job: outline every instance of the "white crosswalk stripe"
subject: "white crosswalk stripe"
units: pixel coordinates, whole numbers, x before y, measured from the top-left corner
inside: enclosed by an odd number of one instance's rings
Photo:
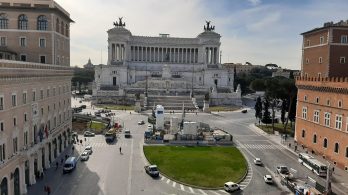
[[[176,186],[176,182],[173,181],[173,182],[172,186],[175,187]]]
[[[282,149],[284,148],[279,148],[273,145],[265,144],[244,144],[243,146],[239,146],[239,148],[255,149],[262,150],[271,150],[278,149]]]
[[[188,187],[191,193],[194,193],[194,190],[190,187]]]
[[[198,189],[198,191],[200,191],[203,195],[207,195],[208,194],[203,191],[204,190]]]
[[[170,180],[171,179],[167,179],[166,183],[169,184]]]
[[[208,192],[210,192],[216,195],[222,195],[220,194],[215,191],[211,190]]]
[[[182,191],[185,191],[184,187],[181,183],[180,186],[180,187]]]

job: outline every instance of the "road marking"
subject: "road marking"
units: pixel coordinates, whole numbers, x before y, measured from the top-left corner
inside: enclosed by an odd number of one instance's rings
[[[225,193],[226,194],[230,194],[224,190],[219,190],[219,192]]]
[[[131,151],[129,165],[128,180],[128,187],[127,194],[130,195],[131,191],[131,182],[132,178],[131,177],[132,167],[132,163],[133,157],[132,159],[133,155],[133,140],[132,138],[131,145]]]
[[[203,195],[207,195],[207,193],[205,193],[202,189],[198,189]]]
[[[185,191],[184,187],[181,183],[180,186],[180,187],[182,191]]]
[[[166,183],[169,184],[170,180],[171,179],[167,179]]]
[[[161,178],[162,182],[164,179],[163,175]]]
[[[191,192],[192,193],[194,193],[194,191],[190,186],[189,189]]]
[[[176,182],[173,181],[173,185],[171,186],[175,187],[176,186]]]
[[[215,191],[211,190],[209,191],[212,193],[217,195],[221,195]]]

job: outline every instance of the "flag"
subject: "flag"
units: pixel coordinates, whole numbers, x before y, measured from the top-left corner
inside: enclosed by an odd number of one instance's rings
[[[47,123],[45,129],[46,138],[48,138],[48,132]]]

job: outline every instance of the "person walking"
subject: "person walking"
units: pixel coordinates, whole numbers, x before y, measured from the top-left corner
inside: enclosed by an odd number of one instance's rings
[[[122,154],[122,149],[123,148],[119,147],[120,154]]]
[[[57,170],[59,165],[58,161],[56,161],[56,170]]]
[[[50,186],[47,186],[47,195],[50,195],[51,191],[51,190]]]

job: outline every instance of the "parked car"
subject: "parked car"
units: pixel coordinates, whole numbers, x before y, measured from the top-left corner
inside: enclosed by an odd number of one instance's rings
[[[254,164],[257,165],[261,166],[262,164],[261,159],[259,158],[255,158],[254,160]]]
[[[85,131],[84,134],[85,137],[94,137],[95,135],[95,133],[89,131]]]
[[[147,174],[148,174],[153,177],[157,177],[159,176],[159,172],[156,165],[147,165],[149,166],[145,166],[144,168]]]
[[[276,169],[278,174],[289,174],[289,170],[288,170],[287,166],[281,165],[279,166],[277,166]]]
[[[248,110],[244,109],[240,112],[245,113],[247,113],[247,111]]]
[[[273,182],[272,176],[270,175],[266,175],[262,178],[264,178],[265,183],[272,184]]]
[[[93,151],[92,150],[92,146],[86,146],[85,150],[84,151],[88,153],[90,155],[91,155]]]
[[[146,123],[142,120],[138,122],[138,125],[142,125]]]
[[[69,157],[65,162],[63,168],[63,174],[69,172],[73,171],[76,167],[77,159],[76,157]]]
[[[225,191],[230,192],[232,192],[240,189],[240,188],[239,184],[237,184],[233,182],[226,182],[224,185],[224,187]]]
[[[80,159],[81,157],[81,161],[87,161],[89,158],[89,153],[86,151],[85,151],[81,154]]]
[[[126,130],[124,131],[125,135],[125,138],[130,138],[131,136],[130,130]]]
[[[80,108],[85,109],[86,109],[87,106],[85,105],[81,105]]]

